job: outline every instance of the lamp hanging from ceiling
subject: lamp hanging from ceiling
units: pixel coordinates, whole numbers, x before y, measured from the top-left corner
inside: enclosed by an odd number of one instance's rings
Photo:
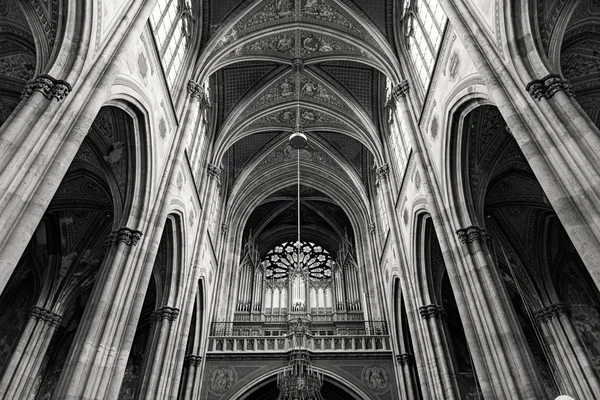
[[[323,374],[314,369],[310,360],[310,352],[307,347],[307,324],[299,318],[290,324],[292,337],[293,348],[290,354],[289,365],[277,375],[277,385],[280,390],[278,400],[324,400],[320,392],[323,382]],[[297,152],[297,244],[297,263],[295,273],[302,273],[301,265],[302,261],[301,252],[302,245],[300,232],[300,150],[307,146],[307,137],[302,131],[300,123],[300,74],[297,70],[296,79],[297,101],[296,124],[294,132],[289,136],[289,143]],[[294,299],[294,307],[296,302],[303,302],[302,299]],[[297,304],[299,308],[304,309],[304,304]]]

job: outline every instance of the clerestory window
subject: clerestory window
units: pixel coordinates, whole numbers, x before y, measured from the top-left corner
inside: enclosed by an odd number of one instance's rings
[[[166,75],[168,84],[172,88],[176,77],[181,68],[182,64],[191,34],[190,27],[190,23],[192,19],[191,5],[190,0],[159,0],[153,11],[150,18],[150,22],[157,46],[162,65]]]
[[[435,62],[440,46],[444,27],[446,23],[447,19],[442,9],[437,0],[405,0],[403,8],[402,18],[408,53],[415,69],[416,74],[424,88],[428,86],[432,75]]]

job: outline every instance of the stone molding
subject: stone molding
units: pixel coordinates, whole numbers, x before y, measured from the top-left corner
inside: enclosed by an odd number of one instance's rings
[[[470,226],[466,228],[458,229],[456,232],[458,236],[461,243],[466,244],[472,243],[476,241],[478,242],[485,241],[486,243],[490,240],[490,236],[486,232],[485,230],[479,227],[475,226]]]
[[[191,354],[189,354],[185,356],[184,361],[188,366],[196,368],[196,367],[200,366],[200,365],[202,361],[202,357],[197,355]]]
[[[54,312],[38,306],[33,306],[30,310],[30,317],[36,320],[41,321],[46,324],[52,326],[59,326],[62,319],[62,316]]]
[[[67,82],[62,80],[58,80],[46,74],[40,74],[33,79],[27,82],[23,91],[21,97],[28,97],[35,91],[42,93],[46,98],[50,100],[54,97],[58,102],[64,99],[72,89],[71,85]]]
[[[392,95],[398,102],[401,97],[406,97],[410,90],[410,88],[409,84],[407,80],[403,80],[397,85],[392,89]]]
[[[153,321],[164,320],[168,320],[172,321],[176,320],[180,312],[180,310],[176,308],[170,307],[163,307],[159,309],[156,309],[152,314],[152,319]]]
[[[411,364],[414,358],[414,355],[409,353],[402,353],[404,354],[400,354],[396,355],[396,361],[402,366]]]
[[[130,246],[136,246],[140,239],[142,235],[141,231],[131,229],[126,227],[123,227],[115,231],[113,231],[107,236],[106,243],[107,247],[113,244],[117,244],[118,242],[122,242]]]
[[[567,310],[567,306],[564,303],[560,302],[548,306],[541,309],[534,313],[535,319],[541,322],[545,322],[553,318],[558,318],[562,315],[566,314]]]
[[[573,96],[573,91],[572,86],[568,81],[557,74],[550,74],[545,77],[537,80],[534,80],[527,84],[526,89],[532,97],[538,100],[544,98],[548,99],[552,98],[554,94],[560,91],[564,91],[569,96]]]
[[[446,311],[440,306],[433,304],[429,304],[431,305],[427,305],[419,307],[419,312],[423,320],[424,319],[443,319],[446,315]]]

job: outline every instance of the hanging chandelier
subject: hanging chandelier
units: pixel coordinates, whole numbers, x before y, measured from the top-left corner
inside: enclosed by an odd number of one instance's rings
[[[278,400],[324,400],[320,392],[323,382],[323,375],[314,369],[310,360],[310,353],[306,347],[307,331],[306,324],[299,318],[291,323],[291,327],[293,348],[291,352],[288,365],[277,377],[277,386],[280,391]],[[298,73],[296,78],[297,100],[296,127],[289,139],[289,143],[297,152],[297,258],[296,273],[300,273],[302,260],[301,256],[300,217],[300,150],[307,145],[307,137],[302,131],[300,125],[300,101],[299,94],[300,74]],[[303,303],[302,299],[294,299],[294,303]],[[303,309],[305,304],[297,304]]]

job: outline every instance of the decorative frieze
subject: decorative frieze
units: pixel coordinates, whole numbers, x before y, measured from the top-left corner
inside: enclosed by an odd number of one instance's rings
[[[152,320],[155,321],[164,320],[168,320],[172,321],[176,320],[180,312],[180,310],[176,308],[170,307],[162,307],[162,308],[155,310],[152,314]]]
[[[202,357],[197,355],[189,354],[190,355],[186,355],[184,360],[187,365],[194,368],[199,367],[202,361]]]
[[[440,306],[433,304],[429,304],[431,305],[427,305],[419,307],[419,312],[423,320],[424,319],[443,319],[446,315],[446,311]]]
[[[54,98],[58,101],[63,100],[72,89],[71,85],[67,82],[62,80],[58,80],[46,74],[40,74],[26,84],[21,97],[29,97],[35,90],[41,93],[48,99]]]
[[[392,94],[397,101],[402,97],[406,97],[408,93],[410,88],[409,84],[407,80],[403,80],[397,85],[392,89]]]
[[[563,90],[568,96],[573,96],[573,91],[572,86],[568,81],[557,74],[550,74],[543,78],[532,81],[525,87],[529,94],[537,100],[544,98],[549,99],[556,93]]]
[[[143,232],[125,227],[123,227],[118,230],[113,231],[109,234],[106,240],[106,246],[109,247],[113,244],[117,244],[118,242],[122,242],[129,246],[135,246],[139,241]]]
[[[408,353],[404,353],[396,356],[396,359],[399,365],[400,364],[402,366],[411,364],[414,358],[413,354]]]
[[[534,313],[534,317],[541,322],[545,322],[553,318],[558,318],[562,315],[566,313],[567,309],[566,304],[559,302],[548,306],[539,310]]]
[[[490,239],[489,235],[487,234],[485,230],[476,226],[469,226],[469,227],[457,230],[456,232],[460,240],[463,244],[467,244],[472,243],[476,241],[481,243],[482,239],[485,242],[489,241]]]
[[[33,306],[30,310],[30,317],[36,320],[41,321],[51,326],[59,326],[63,317],[56,313],[38,306]]]

